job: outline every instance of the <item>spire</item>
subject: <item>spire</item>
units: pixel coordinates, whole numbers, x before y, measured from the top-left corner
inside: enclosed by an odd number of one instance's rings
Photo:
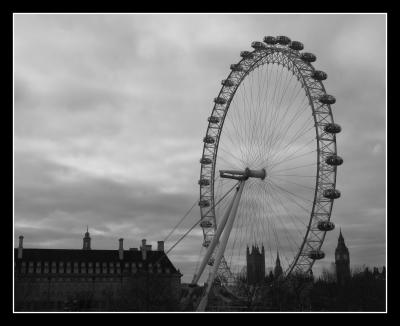
[[[87,225],[87,230],[83,239],[83,249],[86,250],[91,250],[91,240],[90,235],[88,231],[88,227]]]
[[[280,267],[280,261],[279,252],[277,249],[277,256],[276,261],[276,265],[279,265]]]
[[[343,243],[344,245],[344,239],[341,231],[341,227],[340,230],[340,232],[338,240],[339,243]]]
[[[281,276],[283,273],[283,272],[280,261],[279,252],[277,249],[277,255],[276,262],[274,270],[274,276],[277,277]]]

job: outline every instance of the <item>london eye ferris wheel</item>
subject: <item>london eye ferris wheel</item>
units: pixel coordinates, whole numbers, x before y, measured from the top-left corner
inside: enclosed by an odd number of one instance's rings
[[[239,62],[231,65],[229,75],[224,79],[210,116],[204,140],[199,183],[200,191],[199,201],[203,239],[202,245],[206,250],[204,258],[193,279],[193,283],[197,282],[207,265],[212,267],[209,279],[219,278],[222,283],[230,284],[246,267],[246,247],[256,246],[265,252],[267,266],[273,265],[278,253],[285,276],[298,272],[308,273],[315,261],[325,257],[321,248],[326,233],[335,227],[330,220],[334,200],[340,197],[340,191],[336,189],[336,170],[344,161],[337,155],[336,136],[342,128],[334,122],[331,106],[336,102],[335,97],[326,92],[323,82],[327,77],[327,73],[315,69],[312,64],[317,59],[313,53],[303,52],[303,43],[292,40],[285,36],[266,36],[262,42],[252,42],[253,51],[243,51]]]

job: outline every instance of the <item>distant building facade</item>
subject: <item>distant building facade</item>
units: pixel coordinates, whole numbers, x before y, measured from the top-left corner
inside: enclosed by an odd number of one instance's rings
[[[263,282],[265,278],[265,251],[263,245],[260,251],[259,247],[253,245],[250,252],[249,247],[247,247],[246,252],[247,274],[247,283],[251,285],[259,284]]]
[[[124,250],[123,245],[123,239],[119,239],[119,250],[91,250],[91,239],[87,229],[83,242],[83,249],[23,249],[23,236],[20,237],[19,247],[15,251],[14,281],[15,311],[127,311],[168,310],[179,302],[181,278],[182,274],[173,265],[164,252],[164,242],[159,240],[157,250],[152,250],[152,246],[147,244],[143,238],[141,247]]]
[[[351,276],[350,271],[350,260],[349,251],[345,243],[341,230],[340,231],[337,247],[335,251],[335,257],[336,273],[337,283],[341,285],[343,285],[349,280]]]

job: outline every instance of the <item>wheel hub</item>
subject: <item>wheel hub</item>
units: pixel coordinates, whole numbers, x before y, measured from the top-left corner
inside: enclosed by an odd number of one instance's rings
[[[238,170],[220,170],[220,177],[225,178],[227,178],[239,180],[246,180],[249,178],[258,178],[262,180],[264,180],[267,175],[266,171],[264,168],[259,170],[251,170],[250,168],[246,168],[246,169],[242,171]]]

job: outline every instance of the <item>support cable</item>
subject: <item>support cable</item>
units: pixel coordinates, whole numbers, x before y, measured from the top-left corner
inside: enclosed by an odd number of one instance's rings
[[[176,243],[166,251],[166,255],[167,254],[180,242],[200,223],[201,219],[200,219],[179,239],[178,239]],[[218,202],[211,207],[209,211],[204,215],[206,215],[222,201],[237,185],[236,183],[224,196],[220,198]]]
[[[196,200],[192,206],[181,219],[171,231],[166,237],[164,240],[165,243],[173,233],[183,221],[190,213],[196,205],[198,202],[197,198]]]

